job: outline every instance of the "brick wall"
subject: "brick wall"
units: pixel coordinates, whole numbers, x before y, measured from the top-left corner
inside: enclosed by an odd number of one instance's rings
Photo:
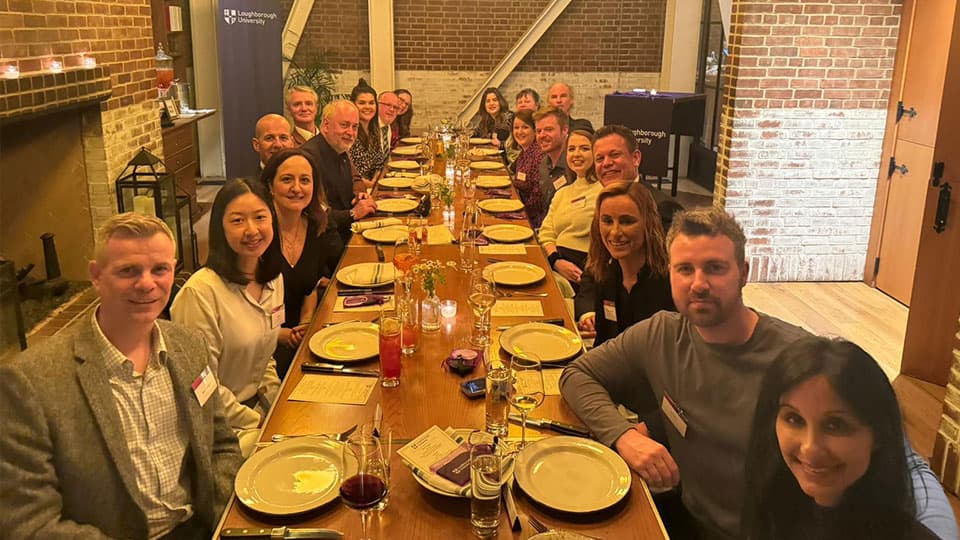
[[[121,172],[127,161],[143,146],[162,157],[162,147],[155,88],[154,53],[149,0],[115,0],[111,2],[71,0],[0,0],[0,60],[17,62],[23,73],[41,70],[50,59],[60,60],[66,68],[79,65],[81,53],[93,56],[99,65],[108,66],[111,76],[112,96],[100,104],[100,115],[84,114],[84,138],[87,143],[91,133],[102,134],[104,140],[86,151],[91,204],[94,208],[94,227],[114,211],[113,181]]]
[[[729,92],[724,101],[715,201],[738,217],[748,237],[747,255],[751,265],[751,279],[759,281],[862,280],[883,135],[899,25],[900,2],[893,0],[840,0],[816,2],[746,0],[734,3],[726,81]]]
[[[349,70],[369,70],[368,4],[366,0],[315,0],[301,38],[301,43],[295,56],[295,60],[302,60],[303,49],[324,50],[333,53],[329,59],[333,68]],[[280,0],[281,16],[286,19],[294,0]]]

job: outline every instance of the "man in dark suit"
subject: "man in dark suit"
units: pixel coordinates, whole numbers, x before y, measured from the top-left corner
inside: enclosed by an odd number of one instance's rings
[[[570,131],[579,130],[587,131],[593,133],[594,129],[589,119],[585,118],[572,118],[572,111],[575,99],[573,90],[570,86],[563,82],[556,82],[550,88],[548,92],[548,105],[552,106],[563,111],[569,118],[568,126]]]
[[[351,234],[350,227],[353,221],[369,216],[376,211],[376,204],[364,191],[354,192],[354,175],[348,151],[356,139],[359,122],[359,113],[352,101],[341,100],[330,103],[324,107],[319,136],[314,137],[305,143],[301,147],[317,164],[331,210],[330,214],[338,225],[345,245],[349,240]]]
[[[96,258],[90,264],[90,275],[102,301],[95,314],[0,366],[0,478],[4,478],[0,496],[0,530],[11,538],[209,538],[231,493],[233,479],[242,460],[236,438],[224,417],[214,378],[207,365],[207,349],[199,333],[156,318],[168,302],[175,271],[175,249],[171,230],[157,217],[127,213],[112,217],[99,231]]]

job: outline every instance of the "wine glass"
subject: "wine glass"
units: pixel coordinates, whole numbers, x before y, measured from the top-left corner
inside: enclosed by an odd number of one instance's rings
[[[379,440],[367,434],[355,433],[344,442],[342,447],[343,471],[357,471],[353,475],[345,478],[340,487],[341,500],[350,508],[361,511],[362,540],[370,539],[367,532],[370,510],[376,507],[387,495],[387,468]]]
[[[521,415],[521,423],[522,427],[520,449],[526,445],[525,432],[528,413],[542,404],[545,395],[541,361],[536,354],[529,352],[513,353],[510,366],[511,376],[510,403]]]
[[[471,275],[468,293],[468,302],[472,308],[475,316],[475,333],[472,343],[477,346],[484,346],[490,343],[489,333],[490,329],[489,314],[496,302],[497,293],[492,270],[477,269]]]

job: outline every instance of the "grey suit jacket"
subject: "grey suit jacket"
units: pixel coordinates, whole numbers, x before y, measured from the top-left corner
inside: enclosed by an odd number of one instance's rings
[[[147,538],[146,516],[135,502],[136,479],[93,325],[88,319],[28,350],[0,368],[0,538]],[[234,477],[242,460],[235,435],[226,422],[216,391],[202,408],[190,387],[207,362],[207,348],[198,333],[165,321],[159,321],[168,352],[168,364],[180,419],[188,428],[187,472],[191,475],[194,517],[212,531],[230,495]]]

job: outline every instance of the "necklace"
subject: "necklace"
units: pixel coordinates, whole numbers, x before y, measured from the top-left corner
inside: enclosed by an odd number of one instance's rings
[[[300,246],[300,233],[301,229],[304,224],[304,218],[301,216],[297,221],[296,227],[291,238],[281,232],[282,249],[285,257],[289,260],[295,259]]]

